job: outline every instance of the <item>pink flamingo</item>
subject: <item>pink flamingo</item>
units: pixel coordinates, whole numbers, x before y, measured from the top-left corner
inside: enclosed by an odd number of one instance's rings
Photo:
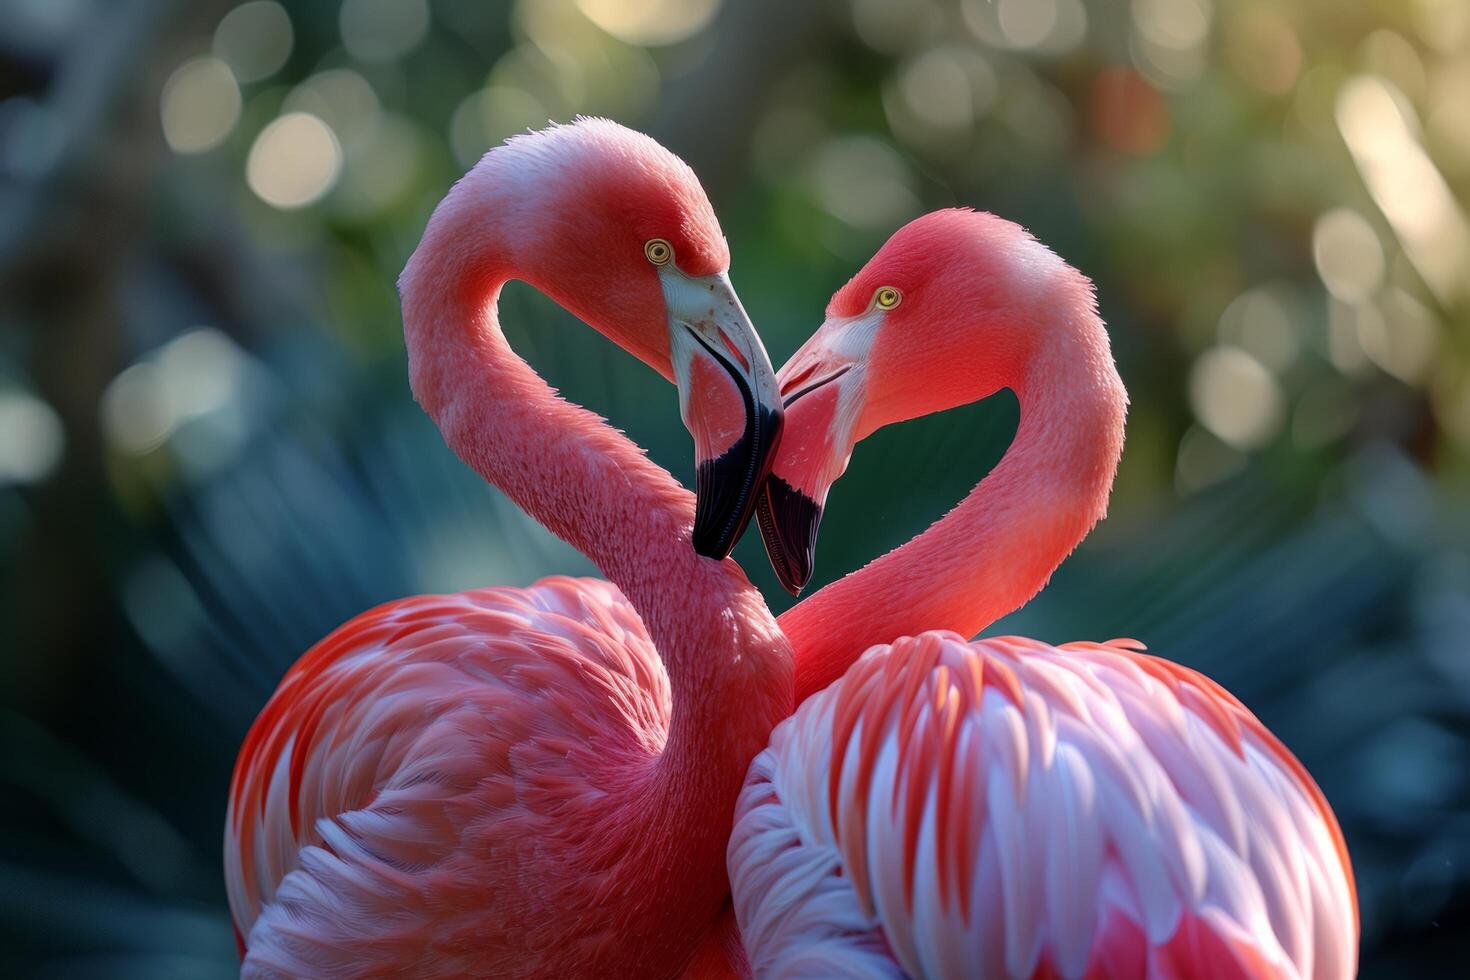
[[[969,403],[1009,386],[1021,402],[1021,422],[1010,451],[969,497],[917,538],[811,597],[779,618],[797,653],[798,699],[812,693],[753,763],[739,802],[728,855],[735,914],[756,976],[1349,977],[1355,970],[1358,914],[1350,864],[1335,817],[1307,772],[1246,708],[1206,676],[1136,651],[1132,641],[1054,647],[1022,638],[966,639],[1030,598],[1103,514],[1123,442],[1126,398],[1088,280],[1015,225],[986,214],[944,210],[901,229],[832,300],[823,326],[780,372],[788,423],[761,512],[762,531],[778,574],[793,592],[808,580],[821,505],[856,443],[883,425]]]
[[[460,457],[537,519],[592,559],[611,582],[552,577],[525,589],[496,588],[401,600],[360,615],[316,645],[289,672],[245,739],[233,778],[225,838],[226,879],[246,974],[276,976],[674,976],[689,960],[729,894],[722,861],[735,800],[750,760],[792,705],[791,650],[742,570],[724,557],[742,528],[778,437],[780,410],[773,370],[727,278],[728,251],[712,210],[690,169],[651,140],[602,120],[586,120],[512,140],[488,153],[439,205],[400,281],[413,392]],[[499,289],[512,277],[527,281],[672,380],[699,455],[699,504],[617,430],[558,397],[507,345],[495,313]]]

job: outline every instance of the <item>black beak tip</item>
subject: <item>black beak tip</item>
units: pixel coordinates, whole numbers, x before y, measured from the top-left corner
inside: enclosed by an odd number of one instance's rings
[[[732,534],[721,534],[716,530],[696,523],[692,538],[694,550],[700,556],[716,560],[723,560],[733,549],[736,537]]]
[[[811,572],[808,570],[794,567],[790,567],[783,570],[778,568],[776,572],[777,578],[788,593],[794,598],[800,598],[805,584],[809,580]]]
[[[780,478],[773,476],[767,482],[757,508],[759,526],[773,570],[784,588],[797,597],[813,575],[815,547],[822,513],[821,505]]]
[[[696,467],[696,512],[692,538],[693,549],[702,557],[721,560],[728,556],[748,526],[755,511],[757,492],[770,473],[784,420],[782,410],[761,407],[742,437],[719,457],[701,462]]]

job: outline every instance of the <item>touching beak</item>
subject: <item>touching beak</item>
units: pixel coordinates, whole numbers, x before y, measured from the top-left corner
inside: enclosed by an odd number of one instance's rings
[[[786,591],[798,596],[813,574],[816,542],[828,489],[845,471],[853,448],[855,423],[862,410],[865,388],[865,353],[872,334],[853,320],[829,320],[780,370],[778,381],[786,414],[785,434],[771,473],[757,499],[757,522],[773,569]]]
[[[747,527],[754,511],[757,491],[769,473],[782,432],[783,412],[774,372],[767,354],[725,273],[692,278],[672,269],[660,272],[669,318],[672,363],[680,396],[681,416],[694,438],[696,453],[696,510],[692,541],[697,554],[719,560],[727,556]]]

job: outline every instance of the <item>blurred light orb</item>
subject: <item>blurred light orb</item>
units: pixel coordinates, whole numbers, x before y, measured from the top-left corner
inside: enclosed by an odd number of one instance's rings
[[[882,96],[885,116],[893,133],[906,144],[924,151],[958,160],[970,158],[974,123],[994,109],[1000,91],[995,70],[978,47],[972,44],[945,44],[926,49],[901,64],[895,76],[884,85]]]
[[[1403,113],[1398,94],[1381,79],[1371,75],[1357,75],[1340,88],[1335,108],[1336,120],[1345,140],[1352,146],[1359,146],[1372,151],[1374,138],[1384,135],[1397,135],[1394,131],[1404,127]]]
[[[1462,48],[1470,41],[1470,5],[1461,0],[1416,0],[1412,5],[1415,24],[1421,39],[1431,48],[1444,53],[1450,53]]]
[[[350,69],[336,68],[318,72],[292,89],[283,102],[281,112],[306,112],[320,118],[337,136],[347,151],[371,138],[376,129],[380,110],[378,98],[369,82],[360,74]]]
[[[1208,0],[1133,0],[1132,11],[1137,30],[1141,37],[1159,47],[1182,51],[1200,47],[1208,37],[1213,7]]]
[[[201,56],[189,60],[174,71],[164,85],[160,101],[160,115],[164,137],[171,149],[178,153],[201,153],[219,146],[228,136],[239,120],[242,103],[238,84],[229,66],[217,57]]]
[[[604,44],[596,57],[584,60],[581,66],[586,79],[584,111],[621,119],[636,119],[645,115],[658,101],[661,76],[658,63],[648,51],[641,47],[626,45],[608,46]]]
[[[247,158],[246,177],[251,190],[265,202],[279,209],[295,209],[314,203],[331,190],[340,175],[343,161],[342,151],[335,135],[322,119],[308,112],[290,112],[272,121],[258,135]]]
[[[1267,367],[1278,373],[1285,371],[1294,363],[1300,352],[1300,318],[1296,311],[1288,308],[1279,293],[1282,287],[1258,287],[1245,292],[1232,301],[1221,316],[1217,332],[1222,343],[1239,347],[1249,353]]]
[[[1150,80],[1165,88],[1179,90],[1203,76],[1207,61],[1206,43],[1210,31],[1212,7],[1208,0],[1133,0],[1134,27],[1130,41],[1134,61]]]
[[[101,399],[101,418],[104,435],[113,448],[129,455],[143,455],[162,445],[172,430],[175,419],[167,391],[162,383],[161,374],[155,364],[145,361],[128,367],[109,383]]]
[[[1403,290],[1393,289],[1381,305],[1381,316],[1375,321],[1379,329],[1369,332],[1359,330],[1359,341],[1365,353],[1378,367],[1408,385],[1422,385],[1428,378],[1439,354],[1440,328],[1436,315],[1423,304]]]
[[[593,46],[600,46],[604,40],[602,33],[578,10],[574,0],[514,0],[510,23],[535,46],[544,49],[555,47],[584,49]]]
[[[343,0],[339,15],[339,28],[344,46],[352,57],[366,63],[377,64],[395,61],[416,48],[426,37],[430,22],[430,13],[426,0]]]
[[[473,166],[489,148],[498,144],[510,135],[546,125],[548,113],[536,98],[522,89],[508,86],[492,86],[469,94],[456,108],[450,119],[450,142],[457,159],[465,167]]]
[[[1335,208],[1319,216],[1313,231],[1313,256],[1319,274],[1328,291],[1345,302],[1359,302],[1374,294],[1383,281],[1385,263],[1382,245],[1370,223],[1357,212],[1347,208]]]
[[[644,46],[660,46],[674,44],[692,37],[707,26],[719,9],[721,0],[577,0],[577,6],[588,19],[608,34],[626,43]]]
[[[505,89],[526,92],[542,109],[542,117],[533,124],[536,129],[545,126],[550,116],[561,118],[581,110],[588,99],[588,80],[584,69],[585,59],[558,49],[544,50],[532,44],[518,44],[502,55],[491,68],[485,85],[486,89]]]
[[[970,72],[953,49],[936,48],[926,51],[908,62],[901,70],[899,82],[905,101],[913,114],[926,124],[940,129],[954,129],[969,126],[976,113]]]
[[[660,76],[658,62],[646,47],[623,43],[609,43],[608,35],[579,10],[574,0],[516,0],[513,21],[525,35],[525,42],[517,47],[539,50],[542,62],[550,62],[554,76],[576,76],[572,84],[558,84],[559,95],[576,94],[576,111],[630,121],[641,117],[657,101]],[[488,85],[519,84],[540,99],[541,88],[518,77],[501,77],[499,64],[488,80]]]
[[[1037,48],[1047,40],[1059,22],[1058,0],[998,0],[996,14],[1000,29],[1010,47],[1025,50]]]
[[[192,418],[214,411],[227,404],[235,397],[240,385],[245,366],[245,355],[227,335],[213,328],[197,328],[184,333],[170,341],[159,350],[156,359],[161,382],[166,390],[171,410],[181,418]]]
[[[1470,281],[1463,272],[1470,263],[1470,225],[1446,181],[1419,141],[1419,125],[1411,104],[1395,86],[1376,75],[1359,75],[1346,82],[1336,102],[1336,121],[1356,165],[1373,198],[1398,237],[1409,260],[1437,298],[1451,305],[1470,292]]]
[[[1303,68],[1303,50],[1296,32],[1289,20],[1280,11],[1264,6],[1253,6],[1237,12],[1228,33],[1226,56],[1237,74],[1261,92],[1278,96],[1290,94]]]
[[[129,455],[144,455],[164,444],[182,423],[214,413],[234,402],[240,391],[247,364],[246,356],[228,336],[213,328],[195,328],[171,340],[160,349],[122,371],[105,389],[100,404],[103,433],[112,448]]]
[[[965,25],[973,35],[988,45],[1046,56],[1056,56],[1072,51],[1087,38],[1087,12],[1081,0],[961,0],[960,13]]]
[[[907,164],[888,144],[870,136],[845,136],[828,141],[819,152],[813,166],[812,180],[818,203],[830,214],[849,225],[860,228],[878,228],[893,225],[917,214],[920,204],[911,187],[912,180]]]
[[[1275,376],[1246,351],[1236,347],[1221,345],[1206,351],[1196,360],[1189,377],[1189,392],[1191,405],[1200,423],[1227,444],[1239,450],[1257,449],[1267,444],[1277,434],[1283,421],[1284,399]]]
[[[1361,44],[1362,60],[1370,71],[1389,80],[1413,102],[1422,101],[1426,84],[1426,74],[1424,65],[1412,43],[1399,34],[1387,28],[1379,28],[1371,33]]]
[[[252,0],[232,9],[220,22],[215,32],[213,44],[213,54],[228,64],[239,82],[248,83],[266,79],[281,69],[289,58],[294,42],[293,30],[289,16],[283,7],[274,0]]]
[[[1042,51],[1049,54],[1065,54],[1081,46],[1087,37],[1088,22],[1086,9],[1080,0],[1057,0],[1055,21],[1044,42],[1041,46]]]
[[[1201,78],[1208,64],[1205,46],[1181,49],[1162,47],[1136,34],[1129,40],[1133,62],[1150,81],[1161,88],[1169,90],[1185,89]]]
[[[55,470],[64,453],[65,433],[61,419],[48,404],[27,392],[14,389],[0,389],[0,486],[32,484],[42,481]]]

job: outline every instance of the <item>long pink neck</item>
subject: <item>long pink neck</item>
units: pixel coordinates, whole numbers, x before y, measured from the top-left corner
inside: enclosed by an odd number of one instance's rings
[[[750,759],[763,747],[770,730],[791,708],[791,648],[738,564],[698,558],[691,545],[693,497],[630,441],[592,413],[562,399],[508,346],[497,319],[496,299],[509,278],[522,278],[554,294],[556,284],[538,282],[536,270],[518,268],[513,249],[496,229],[502,222],[520,237],[536,233],[507,201],[498,218],[487,180],[474,173],[457,185],[433,218],[400,283],[411,377],[416,396],[459,456],[541,523],[589,557],[637,609],[668,670],[672,698],[671,726],[658,761],[609,759],[593,785],[626,787],[607,801],[604,849],[630,887],[675,905],[681,885],[694,877],[699,888],[684,915],[712,914],[724,896],[723,853],[735,798]]]
[[[1115,369],[1102,322],[1090,314],[1057,324],[1010,385],[1020,400],[1021,420],[1011,449],[967,498],[916,538],[817,592],[778,619],[797,652],[796,702],[836,680],[868,646],[931,629],[950,629],[968,638],[1032,598],[1104,513],[1122,447],[1126,396]]]

